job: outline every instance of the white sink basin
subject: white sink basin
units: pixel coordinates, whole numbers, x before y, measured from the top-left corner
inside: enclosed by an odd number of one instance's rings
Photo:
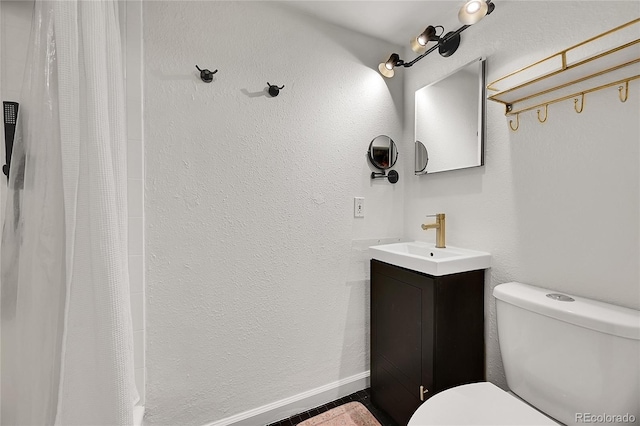
[[[419,272],[435,276],[439,276],[469,271],[489,268],[491,264],[491,257],[489,253],[453,247],[441,248],[436,248],[434,243],[414,242],[403,242],[390,244],[371,246],[369,252],[372,258],[384,262]]]

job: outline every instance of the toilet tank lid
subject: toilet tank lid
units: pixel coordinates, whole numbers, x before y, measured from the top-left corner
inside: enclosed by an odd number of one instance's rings
[[[640,340],[640,311],[580,297],[569,295],[574,301],[562,301],[547,297],[547,294],[555,294],[559,292],[551,290],[516,282],[495,285],[493,292],[494,297],[505,302],[533,312],[586,328],[617,336],[636,340]]]

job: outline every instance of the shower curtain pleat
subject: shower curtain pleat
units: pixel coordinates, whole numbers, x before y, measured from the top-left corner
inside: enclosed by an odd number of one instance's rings
[[[22,130],[19,138],[25,165],[23,189],[19,184],[21,177],[17,166],[11,169],[9,199],[2,240],[2,424],[67,425],[132,425],[133,407],[138,400],[134,382],[132,325],[129,296],[126,185],[126,136],[123,68],[117,5],[115,1],[37,1],[30,56],[20,116]],[[21,149],[17,147],[12,158],[20,158]]]
[[[57,79],[52,20],[47,8],[37,7],[35,11],[25,76],[9,179],[5,220],[2,238],[2,273],[1,310],[2,326],[1,423],[9,425],[50,425],[55,420],[61,359],[65,289],[64,248],[65,244],[64,204],[61,197],[62,189],[59,131],[59,120],[57,109],[53,107],[57,89],[54,83]]]

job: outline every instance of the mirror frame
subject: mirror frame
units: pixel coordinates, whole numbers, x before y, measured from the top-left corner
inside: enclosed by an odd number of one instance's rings
[[[428,151],[425,145],[421,141],[415,140],[415,150],[414,173],[416,175],[420,175],[427,174],[426,169],[428,165],[429,159]]]
[[[391,168],[396,164],[398,157],[398,151],[397,146],[391,137],[384,135],[379,135],[374,138],[371,141],[367,152],[369,161],[373,167],[379,170],[387,170]],[[374,157],[374,142],[379,138],[387,138],[389,142],[389,165],[385,167],[381,165]]]
[[[457,68],[448,74],[439,79],[416,90],[416,95],[419,91],[441,82],[465,68],[471,65],[479,62],[478,89],[477,147],[478,151],[478,164],[457,167],[453,167],[434,171],[427,170],[429,161],[429,151],[425,143],[421,141],[417,133],[418,127],[418,97],[414,95],[414,139],[416,144],[415,149],[415,175],[438,173],[448,171],[480,167],[485,166],[485,144],[486,122],[486,58],[479,57]],[[422,168],[422,164],[418,164],[418,156],[419,144],[424,146],[427,151],[427,161]]]

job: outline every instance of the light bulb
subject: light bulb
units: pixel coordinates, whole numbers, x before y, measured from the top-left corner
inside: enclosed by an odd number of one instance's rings
[[[387,63],[382,62],[384,63],[380,63],[378,68],[381,75],[385,76],[383,77],[392,78],[395,74],[395,72],[392,67],[390,70],[387,66]]]
[[[416,37],[418,38],[413,38],[410,42],[411,50],[418,54],[422,54],[427,50],[426,47],[426,40],[423,44],[421,41],[421,37]]]
[[[474,13],[475,13],[481,8],[480,1],[475,0],[477,1],[472,1],[468,3],[467,4],[465,8],[466,12],[471,14]]]
[[[429,25],[420,35],[410,41],[411,48],[415,53],[422,54],[427,51],[426,46],[429,41],[438,41],[438,37],[436,33],[435,27]]]
[[[393,53],[386,62],[380,63],[378,67],[380,73],[384,76],[388,78],[393,77],[395,73],[394,71],[394,67],[402,62],[399,57],[398,53]]]
[[[470,0],[459,10],[458,17],[460,22],[465,25],[471,25],[476,23],[479,21],[488,13],[489,7],[486,1],[482,0]]]

